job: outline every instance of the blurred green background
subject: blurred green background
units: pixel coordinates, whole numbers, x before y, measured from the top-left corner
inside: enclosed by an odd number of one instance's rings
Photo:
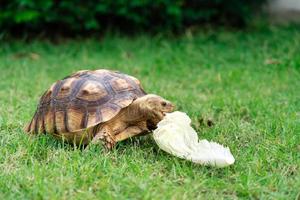
[[[55,33],[71,35],[94,32],[101,32],[108,29],[114,29],[125,32],[140,31],[149,31],[153,32],[168,31],[180,31],[184,28],[188,27],[201,25],[209,23],[216,25],[227,25],[237,27],[244,27],[259,10],[266,0],[166,0],[117,0],[113,1],[107,0],[89,0],[85,1],[75,0],[71,1],[65,0],[2,0],[0,6],[0,28],[2,34],[19,35],[31,33]]]

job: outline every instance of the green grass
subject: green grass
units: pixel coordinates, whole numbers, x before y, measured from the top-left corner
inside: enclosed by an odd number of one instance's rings
[[[46,41],[20,42],[1,42],[0,59],[0,199],[136,199],[299,199],[300,191],[300,35],[298,27],[272,28],[259,32],[230,32],[224,31],[193,34],[188,33],[178,38],[140,36],[133,38],[114,36],[107,36],[102,39],[70,40],[55,44]],[[29,138],[22,130],[23,125],[29,121],[36,107],[39,96],[54,82],[79,69],[97,69],[103,67],[119,70],[139,78],[147,92],[159,94],[175,103],[178,109],[188,113],[200,137],[229,146],[237,162],[228,168],[220,169],[200,166],[177,158],[159,150],[150,135],[142,138],[136,138],[122,142],[112,152],[105,152],[99,147],[94,147],[86,151],[74,148],[48,136]],[[204,123],[211,118],[215,126],[209,127]],[[31,56],[27,53],[39,54]]]

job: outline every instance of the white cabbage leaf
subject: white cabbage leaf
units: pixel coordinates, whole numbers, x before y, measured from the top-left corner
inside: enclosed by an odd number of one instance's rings
[[[196,163],[218,167],[225,167],[233,164],[235,160],[228,147],[225,147],[217,143],[204,140],[199,141],[197,132],[191,127],[191,119],[183,112],[176,111],[172,113],[167,113],[163,120],[158,123],[157,127],[158,128],[154,130],[153,135],[154,139],[159,147],[166,152],[171,154],[180,158],[186,159]]]

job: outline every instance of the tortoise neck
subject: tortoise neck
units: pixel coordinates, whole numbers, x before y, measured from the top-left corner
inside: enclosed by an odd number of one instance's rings
[[[147,118],[148,113],[146,109],[144,109],[143,102],[143,101],[136,100],[126,108],[125,113],[125,120],[128,121],[139,121],[144,119]]]

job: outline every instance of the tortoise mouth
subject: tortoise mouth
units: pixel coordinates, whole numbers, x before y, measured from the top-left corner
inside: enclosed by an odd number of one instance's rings
[[[168,106],[161,112],[165,115],[166,113],[170,113],[174,111],[175,107],[174,105],[170,103],[171,104],[166,105]]]
[[[165,116],[167,112],[168,113],[169,113],[173,112],[174,108],[174,106],[169,106],[171,107],[165,110],[161,111],[162,115]]]

